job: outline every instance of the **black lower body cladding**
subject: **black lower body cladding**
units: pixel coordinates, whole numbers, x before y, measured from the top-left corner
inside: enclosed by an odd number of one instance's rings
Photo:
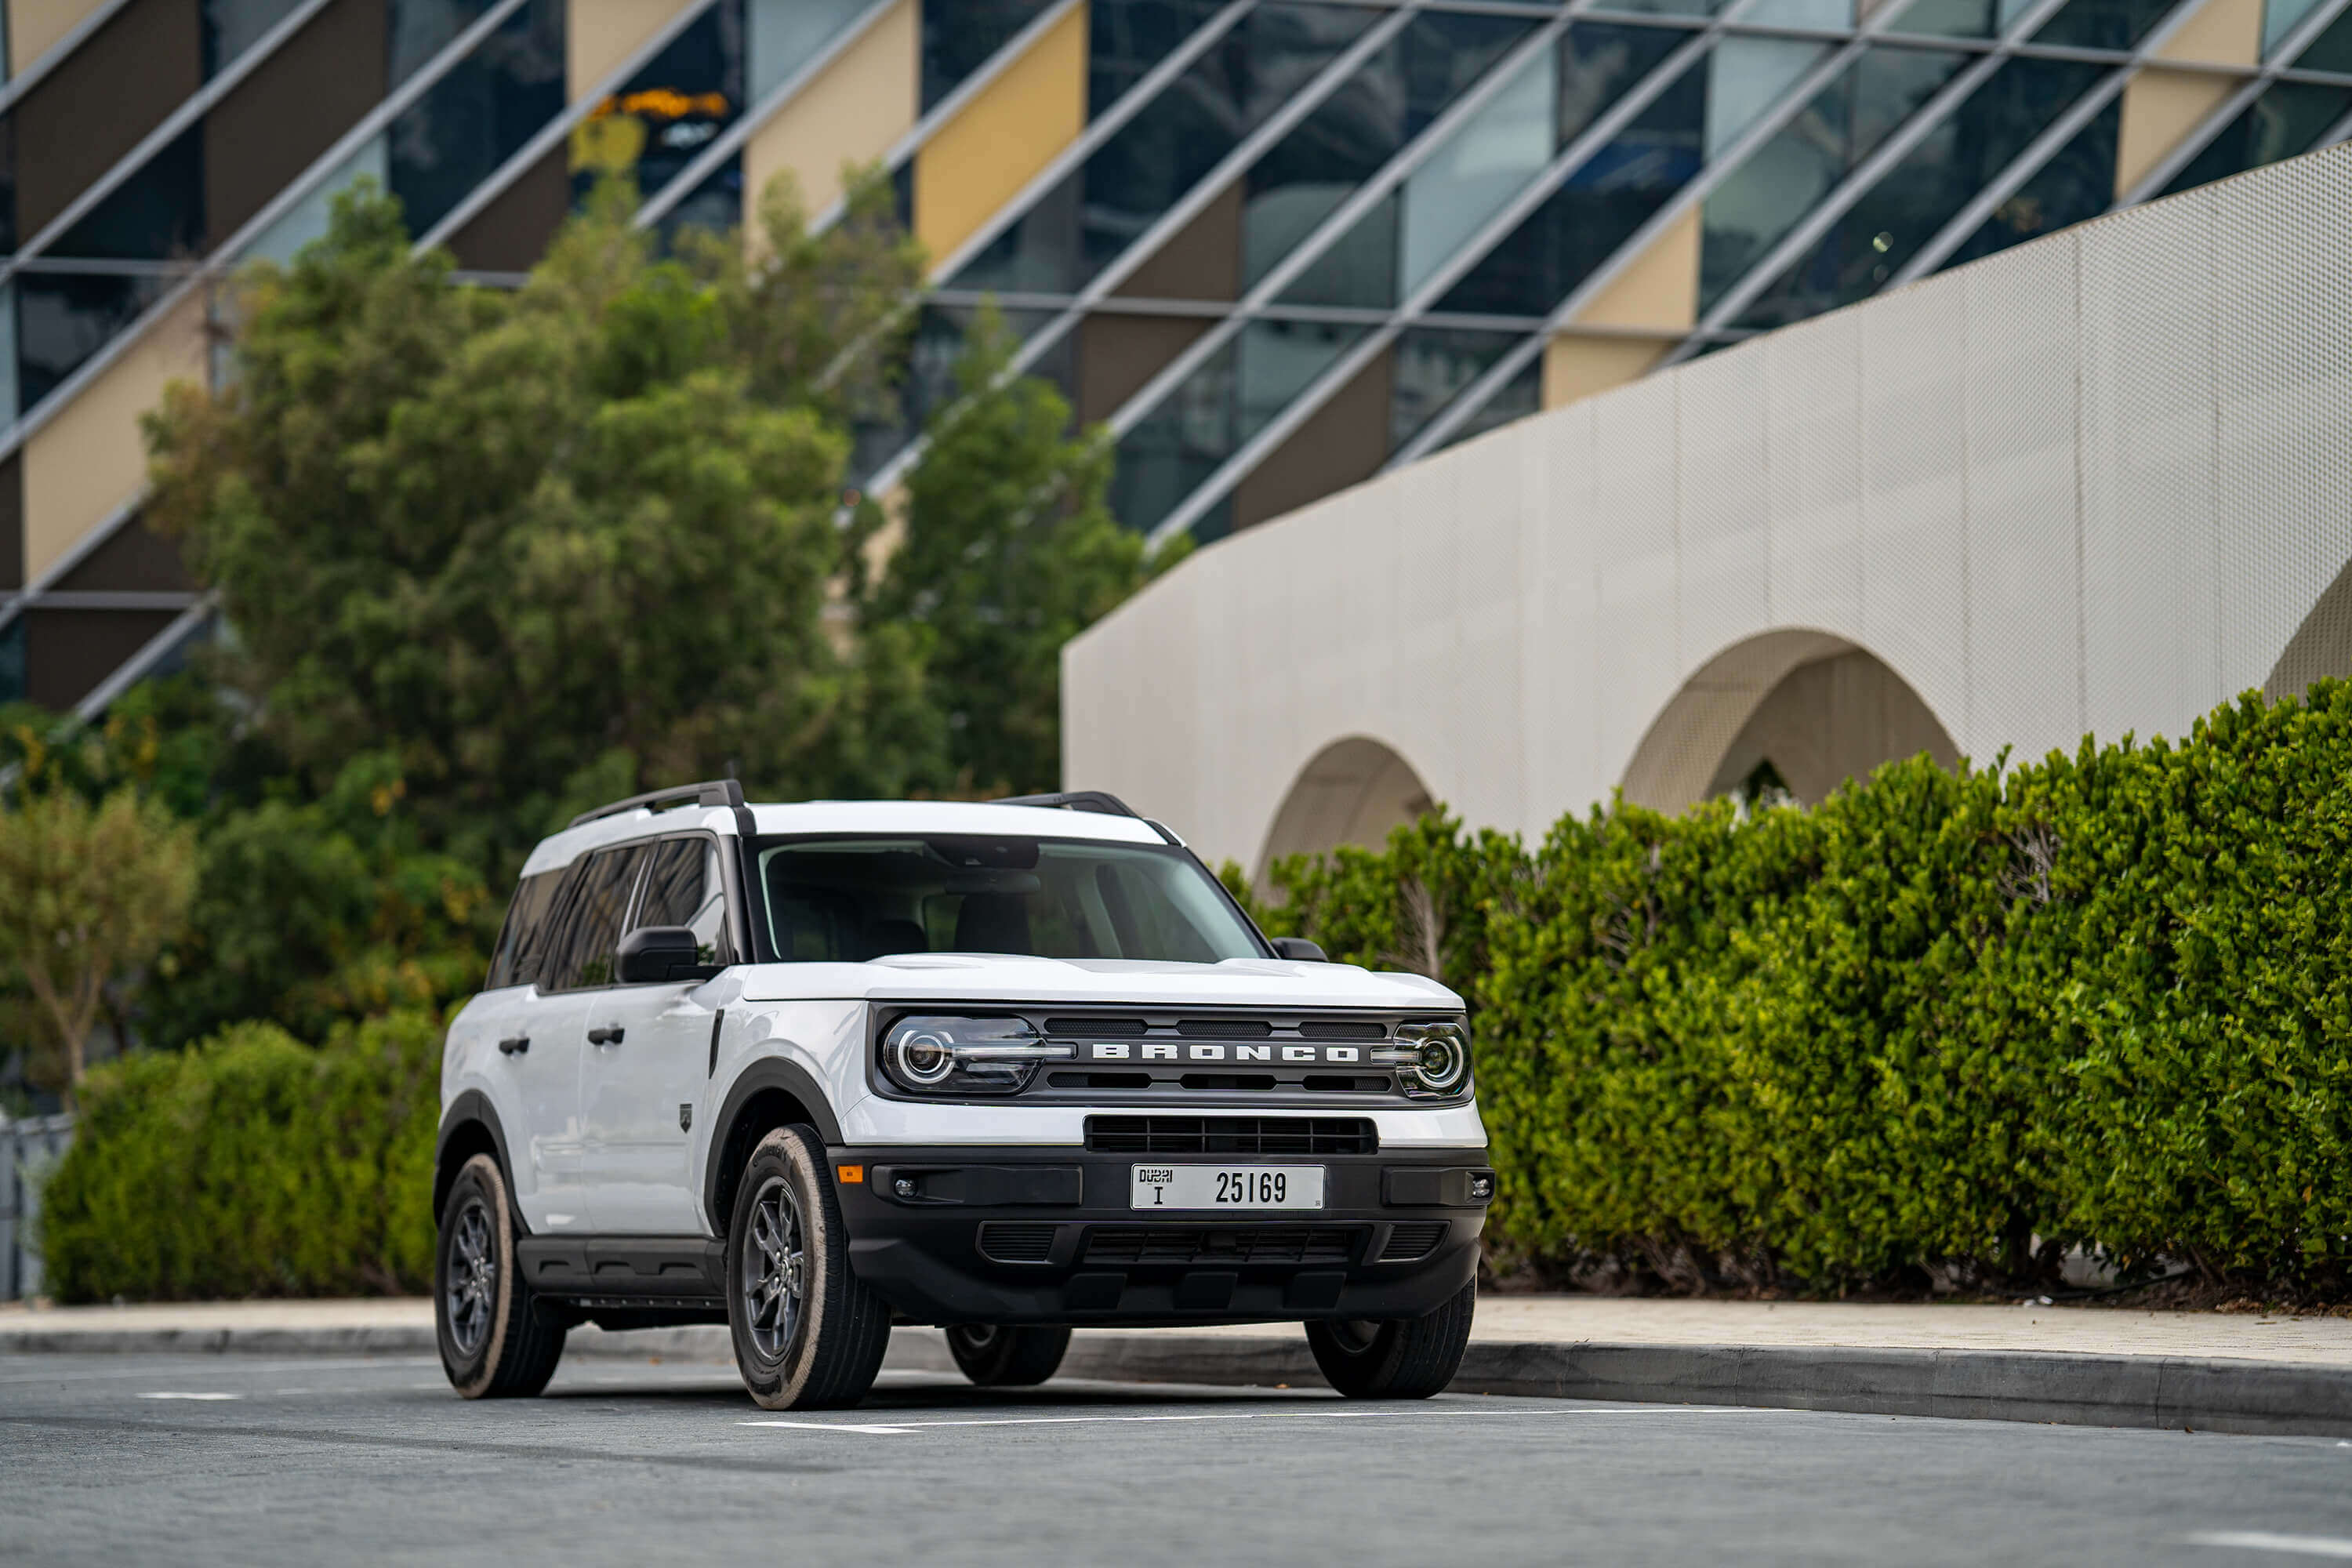
[[[936,1325],[971,1322],[1141,1326],[1319,1319],[1405,1319],[1436,1311],[1474,1279],[1491,1175],[1478,1149],[1419,1150],[1352,1155],[1212,1157],[1094,1153],[1070,1147],[839,1147],[829,1151],[855,1272],[908,1321]],[[1134,1166],[1318,1164],[1325,1173],[1323,1208],[1153,1212],[1130,1206]]]

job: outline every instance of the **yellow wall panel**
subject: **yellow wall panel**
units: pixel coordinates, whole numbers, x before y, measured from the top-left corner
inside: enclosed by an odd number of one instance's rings
[[[2158,58],[2254,67],[2259,61],[2263,13],[2263,0],[2207,0],[2156,54]]]
[[[2131,189],[2240,84],[2232,78],[2207,73],[2147,68],[2134,77],[2124,90],[2117,153],[2116,194],[2120,196]]]
[[[1628,383],[1646,373],[1673,345],[1674,341],[1625,336],[1580,336],[1571,332],[1556,335],[1546,346],[1542,383],[1542,406],[1551,409]]]
[[[967,239],[1079,134],[1086,121],[1087,86],[1087,6],[1076,5],[935,134],[916,158],[914,230],[936,263]]]
[[[917,0],[900,0],[747,141],[743,149],[747,232],[756,234],[756,204],[772,178],[785,172],[795,176],[807,212],[819,213],[841,195],[843,166],[875,162],[916,122],[919,88],[919,29]]]
[[[62,38],[98,5],[100,0],[6,0],[5,7],[7,28],[7,68],[10,75],[22,72]]]
[[[1666,332],[1686,331],[1696,324],[1700,242],[1700,211],[1695,205],[1638,257],[1577,316],[1577,324],[1648,329]]]
[[[687,0],[571,0],[566,18],[567,99],[574,101],[626,58],[682,9]]]
[[[194,293],[33,435],[22,449],[25,516],[25,581],[32,581],[92,527],[134,496],[144,485],[146,459],[139,416],[155,407],[170,381],[206,379],[205,304],[199,291]]]

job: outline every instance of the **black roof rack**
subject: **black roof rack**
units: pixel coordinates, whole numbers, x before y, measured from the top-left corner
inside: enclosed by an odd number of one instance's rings
[[[591,810],[573,817],[568,826],[573,827],[599,819],[620,815],[640,808],[654,809],[663,805],[690,801],[704,806],[742,808],[746,803],[740,782],[730,778],[682,785],[628,797]]]
[[[1114,795],[1099,791],[1076,791],[999,798],[987,804],[1070,809],[1105,815],[1119,816],[1141,819],[1139,815]]]

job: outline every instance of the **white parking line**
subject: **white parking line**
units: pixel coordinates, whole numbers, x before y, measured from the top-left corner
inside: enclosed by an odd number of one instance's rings
[[[1750,1414],[1742,1407],[1631,1405],[1620,1408],[1582,1408],[1521,1410],[1499,1408],[1349,1409],[1162,1414],[1130,1415],[1038,1416],[855,1423],[773,1419],[740,1421],[738,1426],[880,1435],[906,1435],[931,1429],[1038,1425],[1118,1424],[1172,1422],[1371,1418],[1405,1419],[1474,1418],[1494,1416],[1602,1416],[1630,1415]]]
[[[2285,1534],[2264,1531],[2207,1531],[2192,1533],[2183,1538],[2188,1543],[2210,1546],[2352,1561],[2352,1539]]]
[[[187,1392],[163,1391],[139,1393],[136,1397],[150,1400],[192,1401],[207,1402],[240,1400],[245,1396],[241,1394],[223,1392]]]

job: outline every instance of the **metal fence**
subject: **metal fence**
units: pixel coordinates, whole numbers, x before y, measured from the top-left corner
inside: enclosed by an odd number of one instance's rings
[[[42,1186],[71,1142],[73,1117],[62,1115],[13,1121],[0,1114],[0,1300],[28,1298],[40,1294],[42,1271],[40,1258],[32,1246]]]

